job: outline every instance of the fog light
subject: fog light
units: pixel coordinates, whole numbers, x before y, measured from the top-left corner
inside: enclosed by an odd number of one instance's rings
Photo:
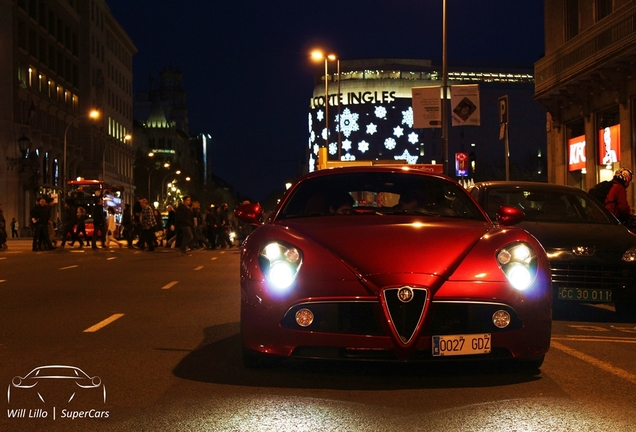
[[[313,320],[314,320],[314,316],[313,312],[308,309],[305,308],[298,310],[295,315],[295,318],[298,325],[302,327],[306,327],[312,324]]]
[[[507,311],[503,310],[498,310],[493,314],[492,319],[494,325],[499,328],[503,328],[507,327],[510,323],[511,319],[510,315]]]

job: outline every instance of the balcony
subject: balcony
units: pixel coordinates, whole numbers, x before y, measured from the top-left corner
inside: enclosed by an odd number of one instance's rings
[[[602,69],[621,69],[624,63],[632,63],[636,57],[636,5],[632,4],[615,12],[584,31],[560,47],[535,63],[535,98],[539,99],[550,96],[566,85],[574,84],[592,79],[592,74]]]

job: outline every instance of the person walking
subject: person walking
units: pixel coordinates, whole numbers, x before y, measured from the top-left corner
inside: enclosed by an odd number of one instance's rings
[[[106,231],[104,211],[103,200],[100,198],[93,208],[93,224],[94,228],[92,236],[91,245],[92,249],[98,249],[97,244],[98,239],[101,243],[101,247],[104,248],[105,244],[105,237]]]
[[[184,255],[192,256],[188,251],[188,247],[193,240],[194,216],[191,209],[191,198],[187,195],[178,207],[176,213],[176,223],[178,232],[180,232],[182,236],[180,250]]]
[[[148,251],[154,251],[156,242],[155,231],[156,221],[152,207],[149,204],[147,199],[142,199],[141,202],[142,209],[140,222],[141,226],[141,232],[138,247],[143,250],[146,246]]]
[[[73,245],[74,238],[75,226],[77,222],[77,210],[71,205],[67,202],[65,202],[63,215],[64,219],[63,223],[62,240],[61,247],[65,247],[66,242],[68,238],[68,240],[70,245]]]
[[[115,212],[113,207],[108,207],[107,211],[106,226],[106,240],[104,248],[109,248],[112,241],[117,244],[120,249],[124,244],[115,237],[115,233],[117,229],[117,226],[115,218]]]
[[[84,247],[84,240],[88,246],[89,240],[87,236],[85,223],[86,217],[86,210],[82,207],[78,207],[76,215],[77,215],[76,229],[73,237],[73,241],[69,244],[73,247],[74,242],[77,241],[79,242],[79,247],[82,248]],[[79,237],[81,233],[82,237]]]
[[[37,202],[37,203],[31,210],[30,215],[33,228],[33,236],[32,251],[49,250],[53,250],[54,248],[49,238],[48,232],[50,216],[50,208],[45,197],[40,197]]]
[[[193,234],[198,248],[213,249],[210,243],[204,235],[206,228],[206,223],[200,210],[201,206],[199,201],[194,201],[192,204],[192,208],[194,219],[194,223]]]
[[[19,224],[15,217],[13,217],[11,222],[10,225],[12,236],[12,238],[19,238]]]
[[[134,248],[132,236],[133,232],[133,223],[131,206],[127,202],[124,206],[122,217],[123,237],[127,243],[127,247],[131,249]]]
[[[220,248],[224,248],[227,246],[232,249],[233,245],[230,239],[229,234],[231,228],[228,213],[228,204],[224,202],[221,206],[218,213],[217,223],[218,227],[217,240]]]
[[[165,228],[166,236],[166,247],[170,247],[176,239],[176,214],[174,209],[170,204],[166,207],[168,215]]]
[[[5,249],[7,249],[7,245],[6,242],[7,240],[6,221],[3,210],[2,204],[0,202],[0,250]]]

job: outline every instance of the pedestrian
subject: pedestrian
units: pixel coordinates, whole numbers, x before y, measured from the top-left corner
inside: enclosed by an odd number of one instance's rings
[[[139,196],[133,205],[132,212],[133,219],[132,226],[131,240],[131,244],[136,245],[132,242],[134,242],[135,238],[141,238],[141,213],[143,208],[141,203],[144,198]]]
[[[77,218],[76,229],[73,238],[73,240],[70,245],[73,246],[74,242],[77,241],[79,242],[79,247],[82,248],[84,247],[84,240],[88,246],[89,240],[86,231],[85,221],[86,219],[86,210],[82,207],[77,207]]]
[[[178,207],[176,211],[176,223],[178,232],[182,235],[180,250],[184,255],[192,255],[188,252],[188,248],[193,240],[193,234],[192,230],[194,226],[194,217],[191,208],[191,199],[188,195]]]
[[[5,249],[7,249],[7,245],[6,243],[7,239],[6,222],[5,216],[4,216],[2,204],[0,202],[0,250]]]
[[[75,226],[77,222],[77,210],[65,200],[64,206],[64,210],[63,215],[64,219],[63,223],[62,240],[61,247],[65,247],[67,239],[72,247],[74,238]]]
[[[165,229],[166,233],[166,247],[170,247],[176,239],[176,215],[173,206],[169,205],[166,208],[168,213],[167,218]]]
[[[105,237],[106,231],[104,209],[103,205],[103,201],[100,197],[97,202],[93,207],[93,212],[92,216],[93,220],[93,232],[92,236],[91,245],[92,249],[98,249],[97,244],[98,239],[101,243],[101,247],[104,248],[105,246]]]
[[[123,238],[126,240],[128,248],[133,248],[133,221],[132,212],[130,204],[126,203],[124,207],[122,218],[123,234]]]
[[[144,198],[140,201],[142,208],[140,222],[141,232],[138,244],[139,249],[144,250],[146,247],[148,251],[154,251],[156,239],[155,236],[155,231],[156,221],[152,207],[149,205],[148,200]]]
[[[233,246],[229,235],[231,226],[230,225],[228,213],[228,203],[223,203],[220,208],[218,214],[217,222],[218,226],[217,236],[217,240],[220,248],[225,248],[226,244],[231,249]]]
[[[621,167],[616,171],[612,180],[612,185],[605,199],[604,206],[622,222],[626,222],[633,213],[633,209],[630,206],[627,200],[627,194],[626,190],[629,186],[633,178],[633,174],[631,170]]]
[[[192,208],[194,224],[193,233],[198,248],[214,249],[213,248],[210,243],[204,235],[206,228],[205,219],[204,219],[200,209],[201,206],[199,201],[194,201],[192,204]]]
[[[47,198],[47,204],[49,207],[48,235],[49,240],[54,247],[58,246],[57,245],[57,239],[56,230],[57,226],[55,221],[53,219],[53,212],[54,214],[53,208],[56,203],[52,198]]]
[[[104,248],[109,248],[111,241],[115,243],[121,248],[124,244],[115,237],[115,233],[117,229],[117,226],[115,218],[115,212],[113,207],[108,207],[107,211],[106,224],[106,240]]]
[[[163,246],[163,242],[165,237],[165,232],[163,224],[163,219],[161,213],[158,209],[154,209],[153,212],[155,218],[154,237],[155,247]]]
[[[217,228],[217,221],[216,208],[212,205],[206,209],[206,213],[205,220],[206,218],[207,239],[211,246],[211,249],[215,249],[217,244],[216,238]]]
[[[40,197],[35,206],[30,210],[30,215],[33,231],[32,251],[49,250],[55,249],[50,241],[48,231],[50,216],[50,208],[45,197]]]
[[[19,238],[19,224],[15,217],[13,217],[10,226],[11,228],[12,238]]]

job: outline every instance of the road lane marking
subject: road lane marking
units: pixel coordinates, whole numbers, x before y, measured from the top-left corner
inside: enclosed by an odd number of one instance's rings
[[[114,260],[118,258],[116,257],[111,257],[107,258],[107,260]]]
[[[161,288],[164,289],[169,289],[175,285],[178,284],[178,281],[173,281],[169,283],[163,287]]]
[[[73,266],[69,266],[60,268],[60,270],[65,270],[80,267],[77,265],[71,265]]]
[[[106,319],[84,330],[83,332],[95,332],[109,324],[120,318],[125,314],[114,314]]]
[[[0,257],[0,260],[5,260],[8,258],[4,257]]]
[[[636,375],[619,368],[574,349],[553,340],[552,339],[551,346],[580,360],[597,367],[620,378],[633,384],[636,384]]]
[[[0,283],[6,282],[6,280],[0,280]]]
[[[200,270],[204,268],[204,266],[199,266],[194,269],[196,271]]]
[[[219,257],[212,257],[211,260],[215,260]]]
[[[627,343],[636,344],[636,338],[624,337],[599,336],[585,335],[568,335],[565,337],[553,337],[552,340],[569,341],[577,341],[600,342],[608,342]]]

